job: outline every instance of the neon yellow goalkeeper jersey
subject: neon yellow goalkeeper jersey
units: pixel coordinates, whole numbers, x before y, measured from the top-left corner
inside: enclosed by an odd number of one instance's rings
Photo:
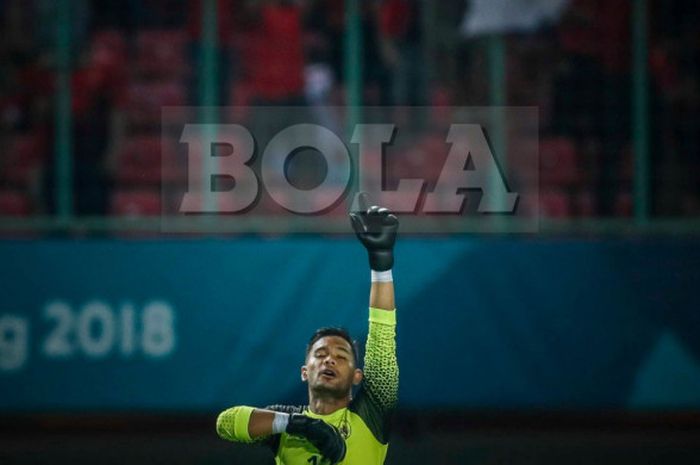
[[[315,414],[305,406],[272,405],[265,408],[288,413],[302,413],[310,417],[321,419],[337,428],[346,441],[347,451],[341,465],[383,465],[387,453],[390,429],[390,416],[397,402],[398,382],[399,371],[396,356],[395,330],[396,322],[395,311],[370,308],[369,329],[364,362],[364,379],[354,398],[347,407],[326,415]],[[329,463],[313,445],[303,438],[282,433],[261,440],[270,447],[275,455],[275,463],[279,465],[325,465]],[[237,441],[235,434],[227,434],[228,427],[218,433],[225,439]],[[223,419],[220,421],[232,424],[232,419]],[[221,415],[226,416],[227,410]]]

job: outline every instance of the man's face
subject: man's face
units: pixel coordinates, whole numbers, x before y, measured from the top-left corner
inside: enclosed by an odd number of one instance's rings
[[[301,370],[302,380],[307,381],[311,390],[332,395],[334,397],[342,397],[347,396],[351,389],[353,384],[358,384],[362,379],[362,371],[356,368],[351,345],[344,338],[337,336],[324,336],[314,343]]]

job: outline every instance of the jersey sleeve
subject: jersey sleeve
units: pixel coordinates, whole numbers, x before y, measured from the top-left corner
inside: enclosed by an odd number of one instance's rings
[[[247,443],[252,443],[257,441],[250,436],[248,429],[248,425],[254,408],[246,406],[235,406],[220,413],[217,419],[216,426],[217,434],[223,439],[234,442]]]
[[[351,405],[350,409],[356,413],[363,419],[377,439],[383,443],[388,442],[390,417],[396,405],[398,398],[399,371],[396,354],[396,312],[373,308],[370,308],[369,329],[365,350],[364,369],[364,381]]]
[[[233,442],[246,443],[258,443],[266,445],[275,451],[279,443],[279,435],[272,435],[265,437],[252,438],[248,431],[248,427],[251,415],[255,408],[246,406],[236,406],[225,410],[218,415],[216,426],[217,434],[223,439]],[[264,408],[270,410],[287,413],[302,413],[304,406],[271,405]]]

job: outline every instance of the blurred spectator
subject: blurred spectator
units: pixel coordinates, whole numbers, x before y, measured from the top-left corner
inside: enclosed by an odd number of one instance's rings
[[[361,0],[363,105],[421,105],[429,102],[446,106],[490,104],[490,86],[485,35],[504,34],[507,105],[539,105],[543,140],[562,140],[576,148],[577,181],[557,186],[564,200],[586,205],[560,211],[610,215],[631,211],[630,197],[633,173],[630,2],[626,0],[486,0],[427,2],[418,0]],[[124,139],[157,137],[161,106],[183,104],[189,88],[193,105],[200,102],[203,0],[73,0],[70,5],[74,171],[76,210],[79,214],[104,214],[110,191],[108,171]],[[310,104],[313,118],[339,131],[344,123],[325,106],[343,103],[344,68],[347,39],[345,2],[338,0],[217,0],[217,104],[299,106]],[[700,136],[696,128],[700,112],[700,36],[695,25],[700,3],[689,0],[654,0],[650,1],[650,78],[652,182],[655,211],[664,214],[700,214]],[[53,196],[55,168],[44,152],[54,153],[53,142],[58,2],[47,0],[5,0],[0,2],[0,140],[9,152],[0,159],[0,189],[32,189],[24,168],[45,166],[45,195]],[[8,174],[19,154],[33,161]],[[428,70],[436,83],[427,88]],[[256,123],[276,125],[284,124],[257,119]],[[440,121],[451,118],[448,108]],[[191,61],[186,61],[189,40]],[[422,120],[415,131],[425,129]],[[56,209],[50,199],[48,211]]]
[[[336,0],[314,0],[309,6],[305,19],[305,27],[307,36],[306,51],[308,63],[315,65],[322,65],[330,70],[332,83],[341,81],[344,56],[344,45],[345,21],[344,2]]]
[[[571,0],[469,0],[466,12],[461,27],[462,34],[468,37],[489,34],[499,34],[515,32],[533,32],[544,24],[555,23]]]
[[[251,21],[251,27],[244,58],[248,64],[248,78],[255,104],[260,105],[299,105],[304,103],[304,83],[303,78],[304,58],[302,20],[302,7],[295,2],[273,1],[252,2],[247,5],[247,12]]]
[[[110,87],[113,83],[106,69],[97,66],[86,60],[73,74],[71,82],[72,99],[71,104],[72,116],[73,180],[74,212],[78,215],[102,215],[106,213],[109,190],[109,180],[106,170],[106,162],[107,150],[114,138],[111,133],[112,111],[116,96],[114,90]],[[47,166],[44,181],[44,186],[48,211],[54,213],[56,209],[54,193],[55,189],[55,162],[51,161]]]
[[[697,33],[696,21],[700,14],[700,3],[688,0],[660,0],[651,3],[651,26],[652,41],[650,55],[650,66],[653,79],[658,86],[663,106],[656,114],[656,122],[653,133],[658,133],[660,139],[656,150],[664,156],[667,165],[659,168],[665,181],[658,189],[659,200],[665,212],[679,214],[700,215],[700,136],[697,130],[697,123],[700,118],[700,83],[697,75],[700,70],[700,38]]]
[[[389,105],[393,103],[391,75],[387,65],[387,56],[380,17],[381,3],[369,0],[360,0],[360,25],[363,45],[362,54],[362,81],[364,89],[363,104],[370,105]],[[333,71],[334,76],[341,85],[346,85],[345,63],[347,40],[347,29],[344,2],[335,0],[318,0],[311,3],[306,24],[314,39],[308,55],[312,62],[327,62]]]
[[[573,0],[559,29],[559,42],[564,56],[554,86],[554,130],[559,133],[572,136],[583,142],[585,138],[593,138],[599,143],[597,166],[597,211],[604,216],[613,213],[618,190],[623,146],[630,140],[631,116],[630,84],[631,78],[629,71],[631,50],[629,21],[630,9],[628,0]]]
[[[246,63],[246,84],[250,93],[250,103],[254,106],[306,106],[304,94],[304,71],[305,61],[303,43],[303,7],[295,2],[273,0],[257,2],[250,2],[246,4],[247,23],[246,40],[242,58]],[[250,123],[256,136],[256,143],[263,148],[279,130],[299,121],[293,112],[276,112],[276,117],[272,119],[264,109],[252,113]]]
[[[386,62],[386,56],[383,49],[379,18],[379,9],[380,5],[370,0],[362,0],[361,5],[361,21],[363,48],[363,59],[362,63],[363,77],[363,84],[365,88],[363,104],[384,106],[393,104],[393,94],[391,84],[391,75]]]
[[[7,131],[26,132],[47,122],[46,119],[47,103],[51,95],[53,87],[51,76],[45,64],[35,59],[28,52],[12,52],[3,59],[2,86],[0,93],[0,113],[2,129]]]
[[[391,81],[393,88],[393,103],[399,105],[426,105],[426,69],[423,51],[422,17],[420,2],[416,0],[384,0],[380,7],[380,26],[382,35],[384,56],[391,74]]]
[[[140,0],[91,0],[93,14],[91,23],[94,31],[110,29],[117,29],[125,32],[132,33],[139,25],[140,18],[139,14],[140,7],[142,3]]]

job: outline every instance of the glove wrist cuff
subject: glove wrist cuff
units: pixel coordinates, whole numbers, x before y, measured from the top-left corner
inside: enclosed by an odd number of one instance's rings
[[[379,271],[371,270],[371,283],[378,282],[384,283],[389,282],[393,282],[393,277],[391,269],[384,271]]]
[[[289,421],[290,415],[286,413],[280,412],[275,412],[273,421],[272,426],[272,434],[279,434],[286,431]]]

